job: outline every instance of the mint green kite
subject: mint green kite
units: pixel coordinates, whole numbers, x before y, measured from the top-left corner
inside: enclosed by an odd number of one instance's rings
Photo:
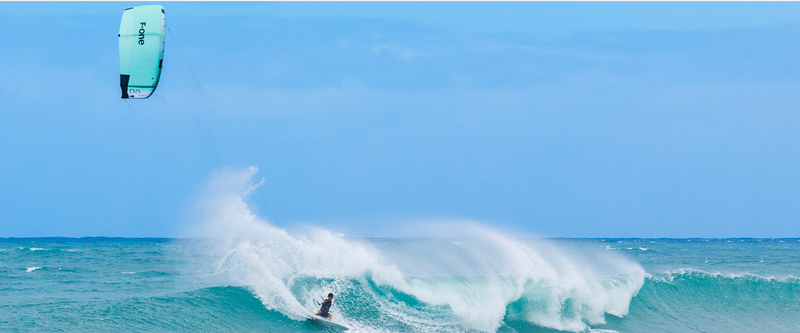
[[[132,98],[148,98],[156,88],[160,77],[163,59],[165,35],[165,13],[163,7],[159,5],[148,5],[124,9],[119,32],[120,82],[123,99]]]

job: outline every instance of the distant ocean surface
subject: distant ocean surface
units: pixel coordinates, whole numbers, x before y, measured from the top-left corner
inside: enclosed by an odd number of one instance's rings
[[[0,332],[323,332],[327,329],[303,319],[318,309],[317,301],[329,292],[334,292],[333,320],[354,332],[800,332],[800,239],[520,239],[491,234],[476,238],[450,239],[434,238],[348,239],[322,230],[303,236],[291,235],[274,227],[253,227],[240,234],[217,239],[47,238],[0,238]]]

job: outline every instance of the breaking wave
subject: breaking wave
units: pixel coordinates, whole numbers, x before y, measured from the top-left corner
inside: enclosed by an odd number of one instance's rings
[[[561,248],[544,240],[520,240],[474,223],[454,224],[464,236],[457,239],[427,238],[382,240],[350,239],[324,229],[312,228],[293,234],[272,225],[252,212],[244,199],[255,187],[251,180],[257,168],[214,178],[208,186],[215,195],[205,200],[206,222],[198,229],[201,236],[214,239],[201,250],[211,259],[207,269],[208,277],[220,284],[246,287],[259,299],[265,308],[299,321],[315,311],[320,296],[332,292],[336,294],[333,310],[335,321],[357,330],[370,331],[466,331],[494,332],[514,322],[566,331],[583,331],[594,325],[605,323],[607,315],[621,317],[628,314],[630,301],[644,284],[645,272],[639,265],[615,254]],[[231,185],[231,178],[240,183]]]

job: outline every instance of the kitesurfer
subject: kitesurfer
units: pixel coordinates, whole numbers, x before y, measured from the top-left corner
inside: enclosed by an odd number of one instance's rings
[[[323,317],[327,317],[330,322],[332,319],[332,314],[329,313],[330,308],[332,304],[333,294],[334,293],[329,293],[327,299],[321,304],[321,308],[320,309],[315,315]]]

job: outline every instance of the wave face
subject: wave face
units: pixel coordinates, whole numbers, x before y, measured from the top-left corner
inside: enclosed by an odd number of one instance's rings
[[[622,316],[627,314],[630,301],[644,281],[644,272],[636,265],[626,261],[605,260],[602,264],[569,257],[552,249],[545,251],[507,239],[446,241],[442,240],[392,240],[368,242],[347,240],[323,232],[308,239],[299,240],[295,238],[264,242],[252,239],[232,241],[218,262],[213,275],[225,275],[232,284],[249,286],[265,307],[299,320],[316,310],[315,301],[329,292],[336,294],[334,310],[338,321],[348,326],[371,330],[429,332],[496,331],[508,320],[519,321],[543,327],[572,331],[583,331],[590,325],[603,323],[607,314]],[[297,246],[273,248],[277,244]]]
[[[715,274],[694,270],[679,270],[648,277],[640,292],[632,301],[629,315],[624,318],[611,318],[604,327],[623,332],[800,332],[800,280],[794,277],[770,278],[747,274],[743,275]]]

